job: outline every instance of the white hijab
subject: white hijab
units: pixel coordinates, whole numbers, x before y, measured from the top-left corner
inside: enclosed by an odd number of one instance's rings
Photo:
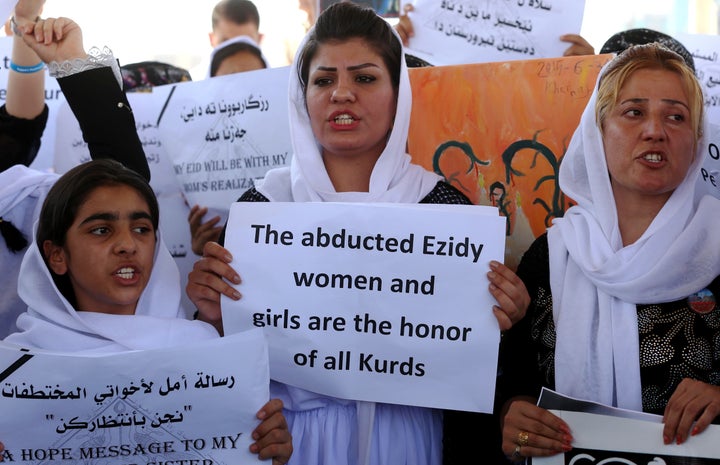
[[[180,282],[178,269],[158,230],[154,263],[150,279],[140,298],[134,315],[114,315],[87,311],[77,312],[57,288],[34,239],[23,260],[20,270],[18,293],[29,308],[18,318],[17,325],[21,332],[10,335],[5,341],[26,347],[72,353],[104,354],[130,350],[138,350],[176,346],[191,341],[197,341],[219,337],[215,329],[203,322],[187,320],[184,311],[180,305]]]
[[[643,410],[639,360],[639,340],[636,304],[668,302],[686,297],[704,288],[720,273],[720,200],[707,196],[694,201],[694,192],[707,141],[699,140],[694,160],[684,180],[671,196],[645,232],[635,243],[624,247],[620,236],[616,207],[608,173],[602,139],[595,117],[597,84],[561,164],[559,181],[562,191],[578,203],[548,229],[551,292],[553,297],[553,314],[556,327],[555,375],[556,389],[563,394],[639,411]]]
[[[280,168],[269,171],[263,180],[256,184],[257,190],[271,201],[300,202],[316,201],[327,202],[374,202],[417,203],[425,197],[442,178],[418,165],[412,164],[410,156],[406,151],[412,101],[410,82],[403,52],[400,61],[401,67],[396,112],[393,126],[385,148],[378,159],[371,174],[369,192],[336,192],[324,165],[320,147],[313,133],[300,81],[296,71],[303,48],[313,30],[311,30],[299,46],[291,68],[289,83],[289,117],[293,156],[290,167]],[[372,432],[375,421],[375,402],[356,402],[358,422],[359,464],[369,464]],[[393,28],[388,26],[398,41],[399,37]]]
[[[210,62],[207,69],[206,78],[212,77],[211,71],[213,62],[217,53],[229,46],[238,43],[242,43],[247,44],[255,48],[260,54],[260,58],[266,69],[270,67],[269,63],[258,44],[249,36],[241,35],[243,36],[237,36],[226,40],[217,45],[212,51],[210,57]]]
[[[412,98],[409,78],[403,52],[400,60],[401,64],[397,107],[393,127],[384,150],[378,159],[371,175],[369,192],[336,192],[324,166],[320,147],[313,134],[300,81],[296,71],[303,48],[313,30],[311,30],[300,45],[291,68],[289,83],[289,118],[293,155],[290,168],[280,168],[269,171],[263,180],[257,183],[256,189],[271,201],[290,201],[301,202],[312,201],[416,203],[423,199],[442,178],[411,162],[410,155],[406,153]],[[388,25],[399,42],[397,33]]]

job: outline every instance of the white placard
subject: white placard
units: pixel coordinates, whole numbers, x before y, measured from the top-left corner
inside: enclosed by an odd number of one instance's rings
[[[418,205],[323,203],[236,203],[232,205],[225,244],[235,258],[232,264],[244,280],[238,289],[244,296],[238,302],[222,297],[223,322],[226,333],[263,326],[270,343],[271,378],[315,392],[342,398],[472,411],[492,412],[500,331],[491,307],[496,303],[488,289],[489,261],[503,259],[505,222],[495,208],[463,205]]]
[[[189,465],[256,464],[259,459],[247,449],[254,442],[250,434],[257,425],[256,412],[269,400],[267,348],[260,330],[245,333],[177,348],[127,352],[115,355],[89,357],[51,354],[40,351],[23,352],[2,346],[0,358],[4,370],[0,382],[0,403],[3,413],[1,420],[4,462],[30,464],[52,463],[79,464],[94,462],[106,464],[135,464],[184,463]]]
[[[291,152],[288,117],[288,86],[289,66],[233,74],[200,81],[176,84],[167,101],[159,125],[163,142],[172,158],[174,169],[188,202],[211,208],[210,217],[217,213],[225,219],[230,206],[237,199],[271,168],[289,165]]]
[[[718,53],[720,49],[720,36],[714,35],[690,34],[678,34],[678,38],[681,42],[692,54],[697,76],[703,90],[706,115],[710,123],[710,136],[706,138],[707,146],[704,152],[705,157],[698,184],[699,192],[720,198],[720,57]]]
[[[567,33],[579,33],[582,22],[585,1],[575,0],[414,0],[414,11],[409,13],[415,34],[410,40],[407,52],[435,65],[444,65],[560,57],[569,45],[559,40],[560,35]]]

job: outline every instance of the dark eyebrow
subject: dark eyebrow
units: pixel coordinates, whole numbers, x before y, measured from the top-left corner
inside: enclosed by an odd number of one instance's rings
[[[373,63],[362,63],[364,64],[355,65],[347,67],[347,71],[354,71],[366,68],[373,67],[378,68],[379,66]],[[337,71],[337,67],[318,66],[316,69],[320,71],[335,72]]]
[[[80,224],[81,225],[94,221],[118,221],[120,216],[114,213],[106,212],[99,213],[93,214],[84,219]],[[145,219],[152,221],[152,217],[148,212],[142,211],[137,211],[129,214],[129,218],[132,220]]]

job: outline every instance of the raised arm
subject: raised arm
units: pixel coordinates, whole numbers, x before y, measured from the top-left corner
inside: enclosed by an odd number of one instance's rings
[[[137,133],[135,121],[131,108],[120,84],[119,66],[109,50],[92,49],[89,54],[84,50],[81,28],[69,18],[48,18],[26,26],[23,37],[28,45],[48,64],[51,74],[56,77],[70,107],[77,118],[93,159],[110,158],[117,160],[149,180],[150,172],[143,148]]]
[[[16,164],[30,165],[39,151],[41,140],[48,118],[48,110],[44,100],[45,74],[45,65],[34,51],[25,43],[21,36],[14,33],[13,29],[17,30],[25,24],[34,22],[40,13],[44,0],[20,0],[16,5],[12,19],[6,22],[6,33],[13,36],[13,40],[5,103],[0,109],[0,172]]]

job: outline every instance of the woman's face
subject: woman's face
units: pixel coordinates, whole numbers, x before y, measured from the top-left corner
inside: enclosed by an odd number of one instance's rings
[[[626,81],[618,96],[615,106],[608,114],[603,124],[603,142],[614,194],[617,202],[634,198],[659,195],[668,198],[685,177],[694,157],[696,139],[690,120],[689,102],[680,76],[672,71],[656,69],[641,69],[634,72]]]
[[[80,207],[74,221],[67,232],[64,248],[47,241],[43,244],[49,267],[58,275],[68,274],[77,302],[77,310],[114,314],[134,314],[137,303],[149,280],[153,265],[154,252],[156,243],[155,232],[147,203],[137,191],[125,185],[99,187],[92,191]]]
[[[313,133],[322,147],[323,157],[339,157],[349,161],[354,158],[375,161],[383,151],[395,116],[397,95],[393,86],[390,73],[381,57],[360,38],[354,38],[344,42],[320,45],[309,67],[306,102]]]

